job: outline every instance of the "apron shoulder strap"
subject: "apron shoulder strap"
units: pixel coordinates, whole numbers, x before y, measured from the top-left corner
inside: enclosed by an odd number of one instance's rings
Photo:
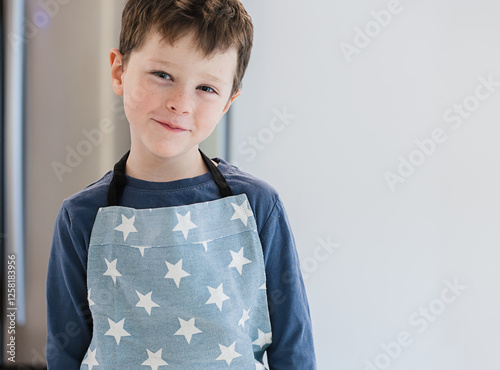
[[[217,185],[222,196],[222,197],[226,197],[234,195],[233,194],[226,180],[216,165],[212,162],[213,161],[209,158],[199,149],[199,151],[205,163],[209,169],[215,182]]]
[[[113,176],[110,183],[107,196],[108,206],[117,206],[126,185],[126,177],[125,173],[126,163],[130,153],[130,150],[114,165]],[[233,194],[226,180],[216,165],[200,150],[199,151],[204,162],[208,168],[217,186],[222,197],[232,196]]]
[[[130,152],[129,150],[114,166],[112,179],[110,183],[107,196],[108,206],[117,206],[125,187],[126,183],[126,179],[125,172],[126,162],[129,156]]]

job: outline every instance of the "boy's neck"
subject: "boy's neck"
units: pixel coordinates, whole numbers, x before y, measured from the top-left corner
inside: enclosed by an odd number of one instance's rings
[[[197,148],[174,158],[164,158],[156,156],[151,153],[140,153],[133,150],[132,148],[126,164],[126,174],[134,178],[146,181],[155,182],[169,182],[204,175],[208,170]]]

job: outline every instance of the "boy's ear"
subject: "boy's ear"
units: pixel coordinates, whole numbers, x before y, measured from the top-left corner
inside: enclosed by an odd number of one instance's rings
[[[121,53],[116,49],[112,49],[109,56],[110,60],[111,68],[111,78],[113,90],[117,96],[123,96],[123,82],[122,78],[123,72],[123,57]]]
[[[227,112],[234,101],[237,97],[241,95],[241,90],[239,89],[238,91],[233,94],[233,95],[229,100],[223,110],[221,117]]]

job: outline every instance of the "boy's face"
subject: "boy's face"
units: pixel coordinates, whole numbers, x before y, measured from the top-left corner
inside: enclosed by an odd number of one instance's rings
[[[208,137],[239,93],[231,96],[237,61],[237,53],[234,48],[206,57],[198,50],[191,35],[181,38],[172,45],[168,41],[163,41],[158,33],[152,32],[140,49],[132,52],[124,67],[121,54],[115,48],[111,54],[113,88],[116,94],[123,95],[125,112],[130,125],[132,151],[143,159],[154,158],[181,158],[198,150],[198,144]]]

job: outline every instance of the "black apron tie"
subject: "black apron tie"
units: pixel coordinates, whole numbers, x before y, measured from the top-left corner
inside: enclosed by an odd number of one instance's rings
[[[130,152],[129,150],[114,166],[113,175],[109,188],[107,196],[108,206],[118,206],[119,200],[120,200],[126,185],[126,177],[125,172],[126,162],[129,156]],[[219,189],[221,196],[224,197],[232,196],[233,194],[226,180],[216,165],[200,150],[199,151],[204,162],[208,168],[215,182]]]

